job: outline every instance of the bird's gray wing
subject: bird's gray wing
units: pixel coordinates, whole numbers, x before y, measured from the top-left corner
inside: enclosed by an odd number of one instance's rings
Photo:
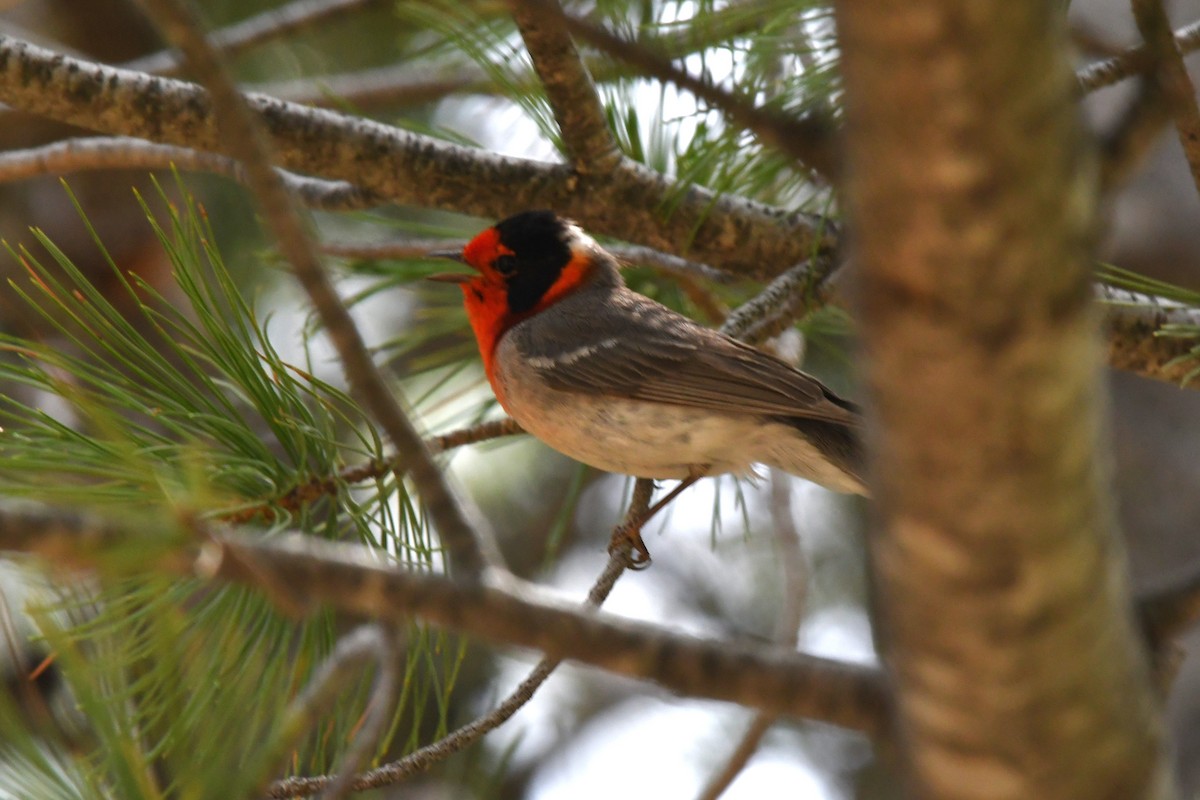
[[[855,425],[859,420],[855,405],[835,395],[817,380],[771,356],[699,324],[647,298],[622,288],[607,292],[603,304],[582,294],[568,298],[509,331],[522,357],[549,386],[560,390],[613,396],[722,411],[751,413]],[[597,315],[597,306],[608,309]]]

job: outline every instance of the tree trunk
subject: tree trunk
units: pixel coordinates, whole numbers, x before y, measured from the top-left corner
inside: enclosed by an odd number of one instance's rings
[[[873,484],[878,512],[872,546],[885,657],[896,687],[900,758],[917,796],[924,798],[1164,799],[1173,793],[1162,753],[1159,711],[1130,609],[1124,557],[1117,540],[1101,436],[1103,403],[1096,318],[1091,306],[1089,256],[1095,199],[1092,154],[1073,99],[1073,78],[1065,57],[1065,12],[1058,2],[841,0],[838,11],[848,109],[848,201],[857,246],[858,286],[872,415]]]

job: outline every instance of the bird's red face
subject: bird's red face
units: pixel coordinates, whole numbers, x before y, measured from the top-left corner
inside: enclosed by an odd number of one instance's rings
[[[591,267],[588,249],[592,242],[577,227],[549,211],[528,211],[508,218],[481,232],[466,245],[461,254],[448,255],[473,268],[477,273],[436,275],[432,279],[458,283],[464,295],[464,304],[479,345],[488,375],[492,377],[492,359],[496,342],[507,329],[544,309],[578,286],[586,277]]]

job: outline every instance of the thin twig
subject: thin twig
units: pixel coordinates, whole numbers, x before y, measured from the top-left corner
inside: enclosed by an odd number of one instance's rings
[[[525,432],[514,419],[506,417],[499,420],[487,421],[465,428],[455,430],[448,433],[433,436],[426,440],[431,453],[438,454],[459,447],[497,438],[521,434]]]
[[[407,777],[422,771],[464,749],[504,723],[526,704],[560,663],[561,659],[546,657],[541,660],[509,696],[502,701],[489,713],[470,722],[437,741],[420,748],[400,759],[356,776],[351,784],[353,790],[360,791],[394,784]],[[619,577],[625,572],[627,561],[626,554],[614,553],[610,557],[604,570],[589,591],[583,606],[585,610],[599,608],[607,598]],[[329,780],[328,776],[287,778],[276,782],[268,788],[268,796],[275,798],[287,798],[311,795],[322,789]],[[647,511],[653,491],[653,480],[639,479],[625,517],[627,523]]]
[[[208,37],[211,46],[228,58],[260,44],[289,35],[297,31],[327,24],[337,18],[373,5],[384,5],[383,0],[296,0],[284,6],[271,9],[210,33]],[[177,74],[182,67],[178,51],[164,50],[134,59],[121,65],[125,69],[163,75]]]
[[[798,642],[799,627],[802,621],[807,590],[807,572],[800,535],[792,515],[791,494],[792,486],[790,476],[774,468],[771,472],[770,514],[782,579],[783,597],[775,637],[780,646],[795,648]],[[699,796],[701,800],[716,800],[728,787],[750,760],[765,735],[777,720],[779,716],[771,712],[761,711],[756,714],[722,768],[712,777]]]
[[[838,260],[834,253],[820,255],[787,270],[770,283],[756,296],[733,311],[722,327],[722,331],[736,338],[752,343],[769,339],[801,317],[825,304],[830,290],[829,279],[834,273]]]
[[[394,454],[384,459],[375,459],[342,469],[334,476],[318,476],[296,485],[274,498],[218,514],[216,518],[225,523],[244,523],[256,518],[274,520],[277,509],[294,511],[312,503],[322,497],[336,494],[342,486],[381,478],[385,475],[403,472],[405,458]],[[429,452],[434,455],[462,446],[502,437],[522,434],[523,430],[515,420],[507,417],[499,420],[487,421],[474,426],[431,437],[425,440]]]
[[[664,273],[700,279],[720,284],[729,284],[735,280],[735,276],[707,264],[687,259],[659,250],[638,245],[620,244],[606,244],[605,248],[620,260],[629,264],[638,264],[650,267]]]
[[[217,174],[243,184],[247,182],[245,171],[238,162],[225,156],[178,146],[157,144],[130,137],[90,137],[69,139],[37,147],[0,153],[0,183],[48,175],[62,175],[91,170],[112,169],[177,169]],[[378,195],[343,181],[328,181],[277,170],[290,191],[307,207],[328,211],[350,211],[381,205],[385,201]]]
[[[221,126],[229,152],[243,164],[249,184],[264,213],[264,217],[279,246],[311,300],[338,355],[353,393],[383,428],[398,453],[405,455],[405,468],[419,492],[453,566],[470,576],[478,576],[485,567],[500,563],[494,544],[484,538],[478,516],[473,524],[467,520],[463,499],[456,497],[375,364],[353,320],[323,268],[313,242],[285,185],[270,164],[266,140],[216,53],[209,44],[186,0],[141,0],[152,11],[164,34],[180,48],[187,63],[209,87],[214,113]]]
[[[1077,71],[1076,76],[1079,93],[1084,94],[1115,84],[1132,76],[1148,72],[1153,66],[1153,61],[1145,44],[1126,49],[1121,55],[1090,64]],[[1174,42],[1180,53],[1187,54],[1200,48],[1200,20],[1177,30],[1174,35]]]
[[[604,110],[591,77],[566,29],[559,0],[509,0],[510,10],[550,103],[569,157],[576,170],[582,173],[604,174],[614,168],[623,157],[609,128]],[[553,4],[554,13],[546,13],[547,4]]]
[[[1176,44],[1162,0],[1131,0],[1134,16],[1153,63],[1153,79],[1158,82],[1172,117],[1198,193],[1200,193],[1200,105],[1197,101],[1196,92],[1184,63],[1182,54]]]

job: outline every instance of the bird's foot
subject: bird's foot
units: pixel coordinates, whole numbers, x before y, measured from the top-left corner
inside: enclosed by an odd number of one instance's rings
[[[641,529],[650,519],[684,490],[706,475],[709,469],[709,465],[698,465],[689,470],[689,476],[684,479],[671,491],[643,513],[625,521],[615,529],[608,550],[609,554],[613,556],[620,555],[624,557],[626,568],[637,571],[643,570],[651,565],[652,559],[641,535]]]
[[[640,571],[649,567],[653,561],[641,535],[641,528],[646,518],[632,520],[618,526],[614,531],[608,547],[608,552],[610,556],[621,558],[626,568],[635,571]]]

